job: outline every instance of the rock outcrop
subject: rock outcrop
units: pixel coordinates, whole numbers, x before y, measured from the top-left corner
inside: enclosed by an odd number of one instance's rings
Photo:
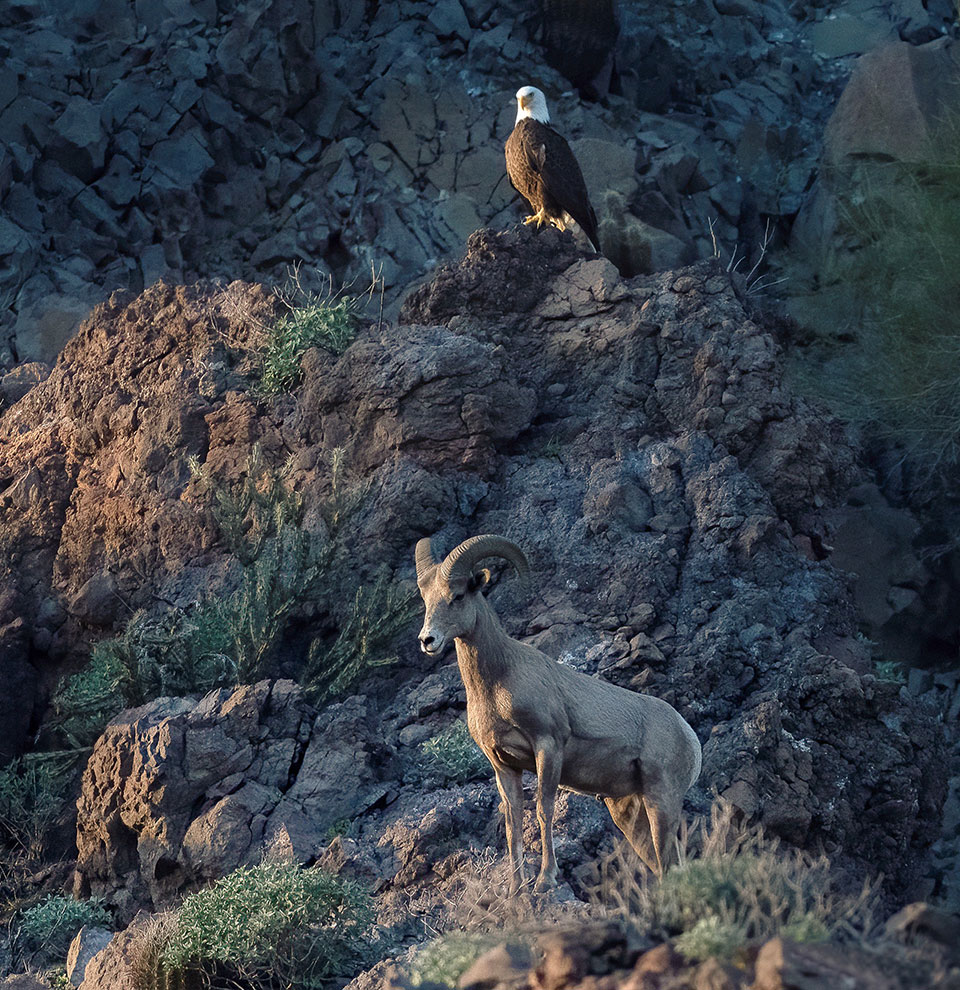
[[[127,921],[142,907],[158,909],[174,905],[179,895],[261,859],[264,848],[277,841],[303,861],[315,858],[326,846],[336,823],[361,815],[388,792],[385,780],[391,757],[374,735],[365,705],[355,698],[315,716],[292,681],[265,682],[211,693],[198,704],[195,699],[162,699],[124,714],[108,726],[89,759],[78,804],[76,893],[108,897]]]
[[[134,604],[154,593],[174,602],[220,586],[229,557],[192,494],[184,459],[193,453],[221,478],[238,474],[255,439],[278,461],[294,453],[293,479],[311,511],[325,491],[333,446],[369,492],[346,538],[359,570],[385,563],[399,576],[412,576],[412,548],[419,536],[434,535],[441,550],[478,531],[502,532],[527,550],[537,579],[497,608],[511,631],[584,670],[664,697],[679,708],[705,742],[705,767],[692,807],[705,809],[715,787],[752,820],[802,846],[825,845],[838,859],[887,873],[892,890],[910,885],[922,850],[932,840],[944,791],[941,732],[933,716],[869,674],[847,577],[830,564],[826,509],[859,474],[842,427],[785,388],[777,341],[742,304],[731,277],[709,262],[672,274],[622,281],[609,261],[577,255],[570,235],[524,230],[472,236],[466,257],[412,297],[404,314],[416,323],[369,325],[339,360],[317,348],[302,360],[307,380],[293,396],[264,401],[243,387],[255,362],[244,334],[250,322],[214,288],[152,289],[135,302],[98,309],[51,373],[0,420],[0,441],[9,473],[0,540],[30,565],[9,573],[36,661],[54,634],[42,624],[58,613],[60,651],[76,649],[96,623],[109,629],[112,587]],[[368,682],[368,712],[331,709],[312,730],[300,772],[289,780],[290,761],[310,720],[286,692],[296,728],[246,728],[215,758],[216,770],[144,768],[194,724],[221,741],[232,703],[221,692],[201,703],[157,702],[111,725],[91,762],[81,810],[81,877],[101,893],[130,887],[141,901],[162,900],[183,884],[251,856],[269,820],[284,818],[296,847],[317,855],[316,825],[334,799],[303,772],[317,744],[317,765],[338,768],[337,739],[370,754],[370,792],[339,814],[357,817],[352,833],[387,886],[427,883],[436,849],[404,827],[441,799],[400,785],[420,742],[464,704],[455,668],[424,669],[403,665],[388,692]],[[559,862],[569,872],[606,839],[609,826],[574,796],[561,809],[577,832]],[[122,536],[81,524],[89,485],[103,505],[149,506],[117,515]],[[460,820],[454,844],[487,846],[491,816]],[[173,772],[185,795],[168,809],[162,793],[135,784]],[[247,689],[251,726],[268,725],[268,688]],[[215,833],[224,855],[209,867],[186,838]],[[268,307],[256,289],[234,286],[225,296]],[[235,750],[244,754],[232,785],[220,779]],[[493,785],[485,783],[470,802],[493,808]],[[104,552],[112,539],[148,559]],[[509,270],[521,281],[507,293],[498,274]],[[256,756],[262,745],[284,751],[276,760]]]

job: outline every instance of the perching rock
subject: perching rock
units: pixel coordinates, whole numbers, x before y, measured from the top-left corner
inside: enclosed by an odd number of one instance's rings
[[[49,361],[71,313],[61,305],[59,327],[37,339],[36,307],[61,296],[92,306],[116,289],[142,291],[159,279],[236,278],[284,280],[291,264],[317,289],[330,277],[360,286],[375,266],[384,282],[386,311],[392,316],[407,285],[459,251],[474,228],[516,224],[521,208],[505,179],[502,150],[515,116],[510,97],[524,80],[544,87],[556,122],[581,157],[595,207],[610,193],[624,196],[624,226],[638,222],[676,238],[696,258],[719,252],[757,255],[757,213],[791,222],[815,173],[823,129],[847,66],[842,57],[898,35],[913,46],[948,33],[954,17],[949,3],[875,5],[852,16],[823,7],[751,0],[701,1],[665,20],[657,8],[595,3],[585,30],[577,3],[494,4],[481,0],[381,6],[270,0],[242,20],[213,3],[37,3],[19,3],[0,19],[0,44],[7,53],[0,76],[0,300],[10,298],[10,312],[0,313],[0,366],[42,350]],[[562,73],[573,79],[591,102],[580,101]],[[652,266],[670,244],[654,245]]]

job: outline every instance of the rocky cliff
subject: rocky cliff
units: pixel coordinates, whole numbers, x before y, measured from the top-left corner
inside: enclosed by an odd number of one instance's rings
[[[347,540],[360,573],[385,562],[401,579],[412,575],[412,546],[425,534],[448,546],[475,532],[500,531],[526,548],[536,576],[531,588],[506,588],[495,600],[511,631],[583,670],[668,699],[689,719],[704,743],[705,765],[691,807],[705,810],[715,789],[752,820],[801,847],[825,846],[839,862],[886,873],[893,892],[911,889],[943,799],[942,737],[933,717],[872,676],[846,575],[831,564],[824,512],[859,475],[844,428],[790,393],[783,383],[779,344],[762,317],[746,308],[732,277],[712,264],[624,282],[606,259],[579,256],[569,235],[525,230],[473,235],[464,258],[409,298],[400,324],[370,323],[338,360],[321,348],[306,352],[301,390],[269,400],[249,388],[256,362],[248,343],[251,325],[273,318],[273,301],[255,286],[155,287],[135,300],[112,299],[95,311],[45,380],[7,411],[0,422],[0,450],[5,476],[0,532],[7,567],[4,640],[25,687],[3,716],[23,733],[31,675],[121,623],[132,606],[192,601],[227,585],[230,559],[185,464],[191,454],[220,478],[242,473],[255,440],[275,460],[293,458],[293,480],[311,510],[329,485],[327,466],[336,446],[368,492]],[[407,661],[385,697],[372,680],[356,700],[311,724],[299,700],[274,733],[275,690],[245,700],[161,703],[125,716],[100,739],[87,770],[80,810],[78,873],[82,886],[127,906],[161,906],[180,890],[252,856],[259,836],[285,825],[304,858],[322,854],[333,818],[355,819],[361,844],[387,888],[427,884],[453,845],[429,829],[410,830],[428,807],[448,807],[451,796],[404,787],[404,763],[463,703],[456,667],[415,658],[412,641],[395,645]],[[329,749],[344,737],[370,760],[339,803],[322,798]],[[559,861],[569,871],[608,834],[602,818],[573,807]],[[457,840],[481,842],[494,816],[492,785],[463,792]],[[148,783],[155,773],[168,782],[158,791]]]
[[[758,283],[737,273],[766,249],[760,216],[812,254],[838,247],[836,216],[866,160],[906,159],[937,121],[957,62],[948,0],[832,8],[768,0],[699,0],[667,9],[623,3],[598,104],[578,99],[539,46],[556,42],[542,18],[565,4],[450,0],[402,3],[18,0],[0,10],[0,663],[0,762],[59,740],[50,701],[60,677],[88,666],[91,648],[146,614],[149,632],[234,593],[244,571],[209,498],[245,481],[255,452],[296,491],[298,525],[319,545],[332,541],[331,507],[346,492],[351,507],[336,535],[340,569],[323,597],[297,602],[285,637],[254,682],[186,696],[142,697],[110,723],[76,770],[76,860],[28,882],[104,898],[120,924],[167,907],[276,846],[367,885],[395,955],[447,912],[504,851],[496,790],[483,764],[452,780],[425,763],[424,745],[462,722],[464,694],[455,663],[417,653],[414,622],[388,645],[394,659],[329,704],[298,685],[313,641],[329,645],[341,600],[384,572],[392,587],[413,589],[413,545],[429,535],[439,552],[478,532],[501,532],[526,551],[535,576],[527,586],[496,574],[491,600],[511,633],[584,672],[669,700],[702,740],[704,773],[688,797],[686,815],[706,814],[719,796],[744,828],[758,827],[795,850],[826,852],[841,886],[879,875],[887,908],[934,894],[956,900],[957,814],[957,674],[917,667],[902,686],[876,658],[907,660],[926,667],[956,651],[954,586],[917,555],[910,507],[890,504],[867,471],[855,432],[794,392],[783,370],[787,323],[758,306]],[[586,254],[570,234],[519,228],[501,157],[517,85],[544,86],[556,121],[580,157],[600,220],[604,256]],[[675,955],[618,933],[580,929],[537,968],[503,960],[475,986],[525,980],[536,986],[741,986],[746,977],[719,966],[685,970]],[[328,279],[357,295],[371,273],[382,291],[343,353],[315,345],[301,357],[297,388],[270,396],[260,386],[265,347],[288,310],[271,287],[294,263],[308,291]],[[558,805],[559,915],[580,918],[614,834],[601,806],[578,795],[562,795]],[[859,977],[875,986],[921,985],[862,958],[766,945],[755,986],[828,986]],[[128,986],[133,928],[99,958],[95,988]],[[860,64],[820,143],[853,56],[889,42]],[[375,968],[356,987],[406,986],[395,973]],[[481,907],[513,911],[481,891]]]

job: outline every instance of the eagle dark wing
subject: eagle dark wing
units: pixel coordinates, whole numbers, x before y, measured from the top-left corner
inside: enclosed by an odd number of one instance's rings
[[[531,118],[525,118],[517,123],[507,142],[505,150],[508,175],[512,184],[528,201],[535,212],[543,208],[548,216],[562,217],[563,213],[569,214],[584,230],[599,252],[596,217],[590,202],[582,172],[576,159],[566,140],[552,128]]]

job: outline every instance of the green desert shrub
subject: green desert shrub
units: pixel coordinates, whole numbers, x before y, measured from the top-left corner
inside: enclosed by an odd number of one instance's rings
[[[687,929],[680,932],[674,939],[675,948],[689,960],[702,960],[712,957],[731,960],[748,942],[749,934],[745,925],[737,920],[724,918],[716,914],[711,914],[700,918]]]
[[[316,346],[323,347],[339,356],[353,340],[357,327],[356,305],[352,299],[342,298],[338,300],[326,299],[313,299],[293,308],[276,323],[269,335],[262,355],[261,390],[265,395],[276,395],[291,391],[300,383],[302,357],[309,348]]]
[[[236,682],[236,664],[231,655],[233,644],[227,603],[211,599],[196,603],[188,609],[170,608],[152,615],[141,610],[134,614],[121,634],[96,644],[87,665],[75,674],[61,680],[52,698],[49,725],[62,739],[65,745],[76,748],[89,747],[94,743],[109,720],[125,708],[142,704],[155,697],[199,693]]]
[[[329,581],[335,548],[333,540],[321,541],[303,527],[304,505],[302,496],[289,485],[290,461],[278,472],[266,464],[259,444],[253,447],[243,479],[233,487],[218,484],[193,460],[191,470],[207,500],[224,541],[242,565],[240,589],[224,604],[223,612],[238,682],[252,683],[267,674],[270,659],[295,610]]]
[[[370,283],[362,292],[353,292],[356,281],[334,291],[331,277],[322,278],[318,289],[307,283],[316,284],[316,272],[312,278],[297,265],[291,267],[284,285],[275,289],[275,294],[289,311],[272,327],[267,329],[259,347],[261,364],[260,391],[269,396],[291,391],[299,385],[301,378],[301,362],[304,354],[310,347],[323,347],[338,357],[346,350],[356,335],[360,314],[370,303],[379,289],[382,314],[383,280],[375,265],[371,264]]]
[[[840,414],[863,427],[867,435],[892,445],[901,455],[910,487],[918,488],[951,475],[960,465],[960,324],[955,303],[960,293],[960,124],[956,116],[941,123],[938,138],[929,144],[920,161],[860,164],[855,178],[840,181],[840,234],[850,246],[843,252],[818,259],[817,290],[793,311],[815,333],[814,344],[795,366],[798,382]]]
[[[49,725],[64,745],[76,749],[92,746],[109,720],[124,709],[165,695],[182,696],[275,676],[277,651],[296,613],[328,614],[336,633],[331,642],[315,641],[302,664],[301,679],[314,701],[324,702],[348,689],[369,667],[394,661],[389,645],[416,613],[415,594],[392,581],[386,571],[345,595],[353,579],[343,561],[338,542],[339,531],[363,498],[363,486],[350,489],[343,483],[343,451],[333,451],[331,494],[322,509],[329,536],[323,540],[304,528],[304,499],[289,483],[289,465],[278,471],[266,465],[260,446],[254,446],[242,481],[230,486],[217,483],[194,461],[191,468],[225,543],[238,562],[238,587],[230,594],[202,599],[185,608],[171,606],[154,613],[135,612],[120,635],[97,643],[85,668],[61,681],[54,694]]]
[[[315,640],[309,649],[304,681],[311,696],[318,702],[324,702],[349,690],[363,674],[373,667],[391,664],[398,658],[390,652],[390,646],[418,612],[418,594],[392,581],[384,568],[371,585],[357,587],[348,611],[340,618],[338,635],[330,648],[324,648],[320,640]]]
[[[37,753],[15,759],[0,770],[0,835],[5,845],[11,846],[31,855],[37,855],[42,849],[45,835],[56,822],[64,809],[64,775],[71,767],[70,754],[54,753]]]
[[[441,782],[460,784],[483,777],[488,779],[492,772],[488,761],[471,736],[465,722],[459,720],[422,744],[418,770],[424,778],[438,778]]]
[[[230,548],[243,565],[241,587],[228,604],[238,682],[253,682],[268,673],[270,660],[295,610],[308,601],[340,599],[343,585],[350,580],[339,555],[338,534],[366,493],[362,485],[351,490],[343,482],[343,449],[333,451],[331,467],[331,493],[322,511],[330,536],[323,542],[303,528],[304,505],[301,496],[290,488],[286,476],[287,468],[277,473],[265,467],[259,447],[255,447],[243,483],[233,491],[211,483],[196,465],[193,470],[207,488],[216,521]],[[338,632],[331,646],[317,640],[310,645],[302,679],[312,697],[320,703],[346,691],[368,667],[393,661],[387,646],[415,614],[415,595],[393,582],[383,570],[371,584],[358,586],[334,619]]]
[[[108,928],[113,928],[113,922],[109,913],[98,899],[83,901],[60,895],[50,895],[44,901],[20,912],[14,934],[14,948],[23,959],[38,959],[61,960],[65,958],[71,941],[85,924]]]
[[[127,650],[124,636],[97,643],[93,649],[88,664],[78,672],[60,680],[51,700],[51,713],[48,724],[67,745],[79,749],[92,745],[112,718],[125,707],[130,671],[124,656]]]
[[[486,933],[453,932],[441,936],[419,947],[410,964],[410,976],[412,985],[435,984],[455,988],[460,977],[480,956],[503,940],[502,936]]]
[[[342,879],[315,867],[303,870],[295,864],[272,862],[233,871],[209,888],[188,896],[172,918],[143,942],[136,965],[142,990],[156,986],[191,984],[184,974],[216,975],[242,986],[321,987],[334,977],[347,975],[364,961],[374,936],[374,914],[370,897],[353,881]]]

